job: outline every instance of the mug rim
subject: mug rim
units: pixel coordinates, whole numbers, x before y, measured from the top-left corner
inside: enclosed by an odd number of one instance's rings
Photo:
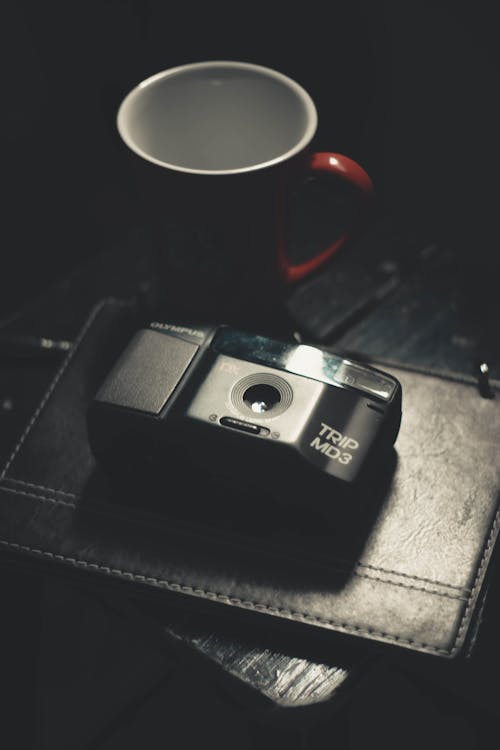
[[[116,124],[120,136],[124,142],[131,150],[144,159],[165,169],[180,172],[202,175],[217,175],[240,174],[261,170],[286,161],[302,151],[311,141],[317,129],[318,119],[316,107],[312,98],[303,86],[290,77],[272,68],[258,64],[241,61],[227,60],[212,60],[183,64],[162,70],[146,78],[133,87],[122,100],[117,111]],[[308,123],[304,133],[300,139],[292,148],[272,159],[252,165],[234,169],[216,170],[198,169],[181,166],[163,161],[149,154],[138,146],[130,135],[125,123],[126,113],[133,100],[139,96],[141,91],[159,81],[189,70],[224,67],[228,66],[258,72],[281,82],[291,89],[303,102],[308,119]]]

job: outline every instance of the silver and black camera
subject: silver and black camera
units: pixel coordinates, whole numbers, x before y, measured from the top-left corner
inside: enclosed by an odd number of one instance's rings
[[[96,393],[88,412],[89,440],[96,456],[123,465],[137,464],[143,457],[163,466],[166,473],[179,460],[206,468],[219,475],[230,475],[243,486],[293,488],[299,481],[321,476],[345,486],[355,484],[369,463],[381,463],[397,438],[401,419],[401,384],[392,375],[317,347],[273,339],[227,326],[194,326],[155,321],[135,334]]]

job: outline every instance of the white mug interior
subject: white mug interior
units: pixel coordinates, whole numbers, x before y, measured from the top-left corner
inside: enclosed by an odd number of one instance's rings
[[[214,61],[189,64],[166,70],[151,76],[130,91],[120,105],[117,116],[118,131],[126,145],[144,159],[169,169],[193,173],[220,174],[244,172],[263,168],[288,159],[306,147],[317,129],[317,115],[314,103],[305,89],[292,79],[270,68],[243,62]]]

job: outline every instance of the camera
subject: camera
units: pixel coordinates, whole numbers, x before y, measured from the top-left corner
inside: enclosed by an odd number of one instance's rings
[[[88,409],[88,429],[90,444],[96,457],[124,466],[135,466],[144,459],[164,468],[165,477],[178,460],[233,479],[243,487],[279,488],[285,494],[305,480],[306,485],[318,478],[344,486],[357,483],[369,463],[381,464],[397,438],[401,419],[401,384],[386,372],[318,347],[259,335],[227,325],[193,325],[154,321],[135,333],[102,383]]]

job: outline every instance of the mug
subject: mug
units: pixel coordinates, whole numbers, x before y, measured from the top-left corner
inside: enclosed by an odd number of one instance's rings
[[[331,152],[315,152],[310,147],[318,125],[317,109],[310,95],[299,83],[276,70],[248,62],[219,60],[190,63],[164,70],[137,84],[123,99],[117,112],[117,129],[133,163],[145,215],[158,249],[161,294],[168,314],[232,324],[252,323],[278,309],[289,290],[323,266],[351,237],[351,227],[305,258],[293,260],[289,239],[289,196],[296,185],[309,178],[327,180],[334,191],[342,184],[355,195],[356,219],[361,219],[374,193],[373,182],[363,167],[348,156]]]

